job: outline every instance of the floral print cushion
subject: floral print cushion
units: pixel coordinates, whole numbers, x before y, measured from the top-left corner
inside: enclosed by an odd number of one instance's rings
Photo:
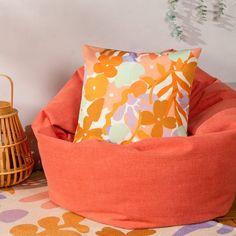
[[[168,51],[161,53],[136,53],[110,49],[106,49],[89,46],[84,46],[85,74],[78,125],[76,132],[74,141],[78,142],[82,140],[93,139],[97,139],[119,144],[126,144],[148,138],[179,136],[187,136],[187,128],[189,104],[189,99],[195,70],[201,49],[197,49],[177,51]]]

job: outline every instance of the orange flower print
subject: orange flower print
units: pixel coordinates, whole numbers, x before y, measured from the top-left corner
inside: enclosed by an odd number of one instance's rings
[[[99,120],[104,103],[104,98],[103,98],[95,100],[87,109],[87,114],[89,115],[85,117],[83,121],[83,126],[82,128],[79,124],[76,131],[75,138],[76,141],[80,140],[97,139],[102,140],[102,128],[98,128],[90,129],[92,124],[92,122],[97,121]]]
[[[147,86],[144,81],[137,81],[131,85],[130,88],[131,92],[133,93],[135,97],[138,97],[146,93],[147,89]]]
[[[99,55],[98,62],[94,66],[94,71],[97,73],[103,73],[104,76],[109,77],[114,77],[117,73],[117,69],[115,67],[120,65],[122,62],[123,61],[121,56],[111,56],[113,57],[106,55],[101,55],[100,57]]]
[[[174,117],[170,117],[165,114],[168,112],[168,101],[162,101],[156,100],[153,107],[153,113],[149,111],[145,111],[141,112],[141,125],[153,125],[151,132],[151,136],[154,137],[162,137],[163,135],[163,128],[165,127],[169,129],[172,129],[176,127],[176,120]]]
[[[88,101],[92,101],[98,98],[100,98],[104,96],[107,90],[107,87],[109,83],[107,78],[105,76],[101,75],[97,75],[94,79],[93,77],[88,78],[86,82],[84,87],[85,93],[85,97]]]
[[[85,117],[84,122],[83,128],[82,126],[81,128],[79,124],[76,131],[75,139],[78,140],[84,140],[93,139],[97,139],[101,140],[102,139],[101,134],[102,136],[102,129],[98,128],[92,129],[90,129],[91,123],[89,117]]]

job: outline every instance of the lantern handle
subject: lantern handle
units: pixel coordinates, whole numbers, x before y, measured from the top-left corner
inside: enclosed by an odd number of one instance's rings
[[[12,109],[13,107],[13,95],[14,87],[13,80],[8,76],[4,74],[1,74],[0,72],[0,78],[4,78],[8,80],[10,83],[10,105]]]

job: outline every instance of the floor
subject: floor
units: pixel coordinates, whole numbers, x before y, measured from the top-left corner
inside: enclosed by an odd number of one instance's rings
[[[217,219],[217,221],[223,224],[225,224],[231,226],[236,227],[236,198],[235,201],[231,209],[228,214],[223,217]]]

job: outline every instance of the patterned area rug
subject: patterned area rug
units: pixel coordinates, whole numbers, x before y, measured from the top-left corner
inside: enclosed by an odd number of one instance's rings
[[[20,185],[10,188],[0,189],[0,236],[6,236],[10,235],[17,236],[96,236],[147,236],[151,235],[156,236],[214,236],[219,235],[236,236],[236,228],[213,221],[209,221],[197,224],[187,225],[172,227],[138,230],[126,230],[95,222],[61,208],[54,204],[49,200],[46,180],[42,172],[34,172],[30,179],[29,179]]]

